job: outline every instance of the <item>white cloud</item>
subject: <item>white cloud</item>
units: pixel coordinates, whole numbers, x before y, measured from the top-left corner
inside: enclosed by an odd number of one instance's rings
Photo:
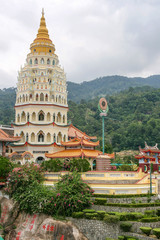
[[[67,0],[33,0],[24,1],[16,0],[8,0],[1,2],[0,15],[0,21],[1,25],[0,34],[0,75],[1,87],[15,86],[17,79],[17,72],[24,63],[29,49],[30,45],[36,36],[40,20],[42,7],[44,7],[47,26],[49,31],[50,37],[55,45],[58,56],[61,64],[64,68],[69,81],[79,82],[93,79],[100,76],[117,74],[131,76],[145,76],[160,73],[159,67],[160,59],[160,17],[159,13],[160,9],[160,0],[154,0]]]

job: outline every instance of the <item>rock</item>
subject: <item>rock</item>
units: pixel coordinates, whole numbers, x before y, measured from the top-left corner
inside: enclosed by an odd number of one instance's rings
[[[16,204],[11,200],[5,199],[3,197],[0,201],[1,206],[2,210],[1,224],[2,224],[6,233],[6,235],[5,240],[87,240],[87,238],[81,233],[80,232],[77,227],[72,224],[71,222],[64,221],[60,221],[56,220],[49,216],[42,214],[36,214],[30,215],[24,212],[18,214],[18,208]]]

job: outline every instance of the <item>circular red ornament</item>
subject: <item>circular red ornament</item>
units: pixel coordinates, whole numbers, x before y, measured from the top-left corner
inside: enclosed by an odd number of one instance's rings
[[[107,104],[108,106],[106,99],[105,98],[101,98],[99,101],[99,105],[101,109],[105,111],[107,108]]]

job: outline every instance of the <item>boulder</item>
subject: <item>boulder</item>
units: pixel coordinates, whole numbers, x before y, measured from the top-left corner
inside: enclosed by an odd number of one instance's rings
[[[18,215],[18,206],[11,200],[3,198],[1,198],[0,201],[2,212],[1,220],[1,224],[3,227],[6,233],[5,240],[87,240],[87,238],[81,233],[80,232],[77,227],[72,224],[71,222],[63,221],[56,220],[50,216],[48,216],[44,214],[38,214],[36,213],[31,215],[24,212],[20,212]]]

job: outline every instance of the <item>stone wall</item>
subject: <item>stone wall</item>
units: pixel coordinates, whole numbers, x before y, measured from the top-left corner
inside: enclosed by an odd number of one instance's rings
[[[122,198],[107,198],[107,202],[110,203],[127,203],[125,204],[129,203],[132,203],[133,199],[136,203],[142,202],[140,203],[146,203],[148,202],[148,198],[146,197],[139,197],[137,198],[136,196],[132,198],[124,198],[126,197]],[[159,198],[156,196],[152,196],[151,198],[151,202],[153,202]]]
[[[94,220],[81,219],[69,218],[86,237],[90,240],[106,240],[106,237],[111,238],[119,239],[118,238],[118,237],[120,234],[119,228],[119,224],[109,224],[102,221]]]

